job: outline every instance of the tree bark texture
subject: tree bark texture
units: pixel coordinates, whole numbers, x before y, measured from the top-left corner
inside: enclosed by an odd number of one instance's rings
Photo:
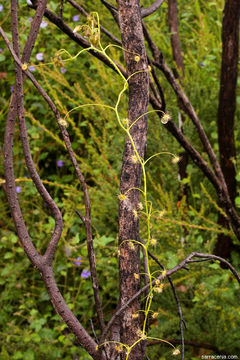
[[[119,20],[123,47],[125,60],[128,76],[134,74],[129,80],[129,100],[128,119],[130,124],[143,114],[147,112],[149,99],[149,83],[148,68],[143,33],[139,0],[118,0],[119,14]],[[140,279],[134,276],[134,274],[139,274],[140,270],[139,246],[126,240],[135,240],[139,241],[139,221],[134,210],[138,210],[138,204],[140,200],[140,192],[137,190],[130,190],[127,194],[127,198],[119,203],[119,238],[120,254],[119,259],[120,281],[120,306],[124,305],[140,288]],[[130,188],[141,188],[142,171],[140,163],[133,163],[132,158],[134,151],[129,139],[127,136],[124,150],[120,183],[120,190],[121,194],[125,194]],[[139,320],[132,317],[140,308],[140,300],[136,300],[126,309],[121,318],[121,342],[130,346],[140,338],[136,331],[140,328]],[[140,157],[144,158],[147,139],[147,116],[144,116],[134,124],[131,130],[131,135]],[[144,356],[144,351],[141,342],[132,349],[129,359],[136,359],[141,360]],[[126,357],[122,354],[123,359]]]
[[[240,0],[226,0],[223,16],[222,37],[222,55],[221,78],[219,98],[218,117],[218,139],[220,155],[220,162],[224,177],[227,185],[230,198],[233,204],[236,196],[236,173],[234,164],[234,160],[236,155],[234,136],[234,118],[236,106],[236,91],[238,68],[239,46],[239,30]],[[215,254],[224,257],[229,257],[230,253],[231,238],[223,234],[220,234],[215,249]],[[228,226],[228,221],[219,213],[218,223],[226,227]]]
[[[171,35],[171,44],[173,56],[175,62],[177,66],[178,70],[181,70],[181,75],[184,76],[184,66],[182,54],[181,49],[179,34],[178,29],[178,15],[177,4],[177,0],[168,0],[168,16],[169,28]]]

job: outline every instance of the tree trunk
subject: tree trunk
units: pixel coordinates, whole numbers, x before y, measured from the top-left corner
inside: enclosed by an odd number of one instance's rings
[[[140,10],[139,0],[118,0],[119,14],[119,19],[123,49],[129,50],[124,52],[125,61],[128,75],[129,76],[138,71],[140,72],[132,76],[129,80],[129,100],[128,119],[130,124],[138,118],[142,114],[147,112],[149,97],[149,85],[148,68],[145,49]],[[139,241],[139,221],[135,212],[138,208],[138,204],[140,200],[140,192],[137,190],[130,190],[127,194],[127,198],[119,202],[119,238],[120,254],[119,259],[120,281],[120,304],[121,306],[139,290],[140,286],[140,277],[133,275],[140,273],[140,265],[139,246],[126,240],[135,240]],[[130,188],[141,188],[142,171],[140,163],[134,163],[132,159],[134,151],[129,139],[130,138],[126,138],[122,166],[120,185],[120,193],[125,194]],[[139,319],[132,316],[140,309],[140,298],[128,307],[121,317],[121,342],[130,346],[139,339],[138,331],[140,327]],[[144,158],[147,139],[147,116],[143,116],[132,128],[130,132],[140,157]],[[141,360],[144,356],[144,351],[140,342],[132,350],[128,360],[136,359]],[[124,353],[122,357],[124,360]]]
[[[236,196],[236,182],[235,178],[236,174],[234,165],[234,161],[236,154],[234,136],[234,117],[236,106],[236,91],[238,67],[239,45],[239,30],[240,0],[226,0],[223,17],[222,36],[222,58],[221,77],[218,112],[218,139],[220,155],[220,163],[228,189],[230,198],[233,204]],[[225,235],[220,234],[217,241],[214,252],[215,254],[226,258],[230,256],[231,244],[231,238]],[[219,213],[218,224],[228,227],[228,222],[226,218]]]

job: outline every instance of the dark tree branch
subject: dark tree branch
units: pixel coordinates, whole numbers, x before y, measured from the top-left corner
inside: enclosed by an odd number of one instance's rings
[[[199,343],[195,341],[187,340],[185,340],[185,345],[188,345],[193,347],[206,349],[213,350],[216,354],[223,355],[227,355],[224,351],[220,350],[215,346],[210,344],[203,343]],[[171,344],[176,345],[181,344],[181,341],[182,340],[165,338],[164,340],[171,343]],[[147,346],[151,346],[160,344],[164,345],[164,343],[160,340],[152,340],[154,341],[149,341],[147,344]]]
[[[78,320],[69,308],[61,294],[56,283],[54,276],[53,271],[51,266],[43,266],[42,273],[42,277],[45,284],[55,311],[57,312],[67,325],[71,331],[76,337],[83,348],[91,355],[94,360],[99,360],[99,353],[97,349],[97,343],[93,340],[85,329],[81,325]],[[104,359],[104,357],[101,358]]]
[[[152,14],[159,9],[162,4],[163,4],[164,0],[156,0],[152,5],[147,8],[143,9],[141,9],[141,14],[142,18],[146,17]]]
[[[227,192],[226,184],[218,161],[204,130],[200,121],[191,103],[186,95],[178,83],[175,77],[165,62],[162,54],[156,45],[153,41],[146,27],[144,27],[145,36],[154,57],[154,61],[151,62],[162,71],[175,92],[183,108],[186,113],[191,119],[197,130],[200,139],[208,155],[216,175],[221,181],[221,187]]]
[[[238,239],[240,239],[240,219],[230,198],[225,179],[215,153],[214,152],[198,117],[192,105],[165,62],[162,54],[153,41],[145,26],[144,31],[145,35],[155,60],[151,62],[162,71],[175,92],[182,107],[186,114],[190,117],[198,132],[201,141],[205,150],[206,150],[215,173],[214,180],[215,178],[214,185],[217,191],[220,205],[226,212],[234,232]],[[170,121],[164,126],[174,131],[176,139],[181,143],[179,140],[184,141],[185,145],[182,144],[187,152],[189,152],[186,146],[187,145],[185,137],[179,133],[178,136]],[[211,169],[207,170],[203,164],[204,160],[200,157],[202,159],[193,159],[196,164],[201,164],[201,168],[205,168],[210,175]],[[193,158],[193,153],[191,150],[190,156]]]
[[[25,224],[22,215],[15,189],[15,181],[13,165],[13,156],[12,151],[14,135],[15,122],[17,114],[17,110],[16,85],[15,85],[12,97],[11,97],[4,138],[4,165],[6,184],[6,191],[11,210],[12,215],[17,231],[19,238],[26,253],[32,263],[39,269],[41,268],[42,260],[41,256],[39,255],[31,241]],[[46,5],[47,0],[45,0],[40,2],[33,20],[24,50],[22,59],[24,62],[28,62],[35,42]],[[18,39],[18,24],[17,3],[12,0],[11,13],[13,46],[19,58],[20,57]]]
[[[147,8],[141,8],[141,17],[143,18],[148,16],[152,14],[159,9],[162,4],[163,4],[164,0],[156,0],[152,5]],[[102,4],[109,10],[116,21],[118,24],[118,9],[110,4],[105,0],[101,0]]]
[[[184,319],[183,317],[180,300],[179,300],[175,287],[173,283],[170,275],[167,275],[167,278],[171,286],[174,296],[177,306],[179,317],[179,324],[181,336],[182,353],[181,351],[182,360],[184,360],[184,346],[185,342],[184,338],[183,323],[186,329],[186,324]],[[148,252],[149,256],[157,263],[162,270],[164,270],[164,267],[153,254],[149,251]],[[183,268],[185,268],[184,266]]]
[[[11,99],[10,104],[10,108],[7,119],[5,130],[3,151],[4,155],[4,168],[6,184],[6,192],[10,206],[11,211],[12,215],[17,231],[19,238],[24,249],[33,264],[35,262],[38,269],[41,265],[41,256],[39,255],[31,241],[24,222],[18,200],[17,195],[15,188],[15,181],[13,163],[13,145],[14,133],[16,114],[16,86],[14,89]],[[19,46],[17,42],[18,36],[18,21],[17,4],[12,1],[11,8],[12,34],[13,44],[14,48],[20,57]]]
[[[51,238],[45,254],[46,262],[47,266],[51,264],[55,253],[58,242],[61,236],[62,230],[62,216],[60,211],[43,184],[37,172],[32,158],[29,144],[27,131],[25,119],[25,112],[23,100],[24,98],[23,81],[22,74],[22,70],[15,61],[16,85],[16,93],[18,109],[18,114],[20,129],[20,134],[24,156],[27,168],[34,183],[39,193],[49,207],[51,211],[55,221],[55,227]]]
[[[118,9],[115,7],[114,7],[105,0],[101,0],[101,2],[110,12],[115,20],[117,24],[119,24]]]
[[[236,175],[235,162],[236,154],[234,134],[234,121],[236,106],[236,96],[238,69],[239,47],[239,29],[240,7],[240,2],[237,0],[226,0],[223,13],[222,32],[222,53],[221,76],[219,98],[217,126],[218,124],[218,139],[220,158],[220,162],[222,170],[228,188],[230,199],[234,205],[236,195]],[[228,236],[224,234],[219,234],[217,242],[215,245],[214,253],[223,257],[229,258],[232,244],[232,239]],[[228,228],[229,226],[227,219],[223,215],[219,213],[217,223]]]
[[[177,0],[168,0],[168,16],[169,28],[171,35],[171,44],[173,56],[173,58],[176,64],[178,69],[180,70],[182,74],[180,75],[184,76],[184,66],[182,54],[181,50],[180,39],[178,29],[178,23],[177,4]]]
[[[12,151],[16,113],[15,103],[18,103],[18,111],[20,115],[20,122],[23,122],[23,107],[22,98],[23,92],[22,65],[19,59],[18,23],[17,22],[17,4],[15,0],[12,0],[12,19],[13,41],[16,52],[15,62],[16,70],[16,83],[11,101],[9,113],[5,132],[4,151],[4,160],[7,193],[13,217],[18,233],[21,242],[26,253],[33,264],[38,268],[42,275],[49,293],[52,302],[56,310],[68,325],[72,332],[76,334],[80,342],[93,357],[97,359],[99,355],[96,349],[96,345],[83,327],[79,323],[67,306],[58,289],[54,278],[49,260],[46,261],[42,256],[38,254],[30,239],[28,232],[24,223],[16,194],[15,187],[15,181],[13,169],[13,160]],[[36,38],[37,33],[41,22],[41,18],[47,1],[39,1],[38,7],[36,13],[24,51],[25,57],[30,57],[31,51]],[[21,124],[21,131],[26,155],[29,156],[28,152],[28,147],[24,124]],[[27,161],[33,176],[35,176],[30,157]],[[54,236],[55,238],[52,244],[54,247],[57,239],[55,232]],[[41,193],[43,191],[39,183]],[[2,36],[4,34],[1,29]],[[8,40],[5,36],[5,41]]]
[[[29,172],[32,179],[37,189],[41,196],[48,205],[50,209],[55,220],[55,226],[54,231],[52,236],[47,250],[51,248],[48,265],[51,263],[56,249],[57,244],[60,238],[62,230],[62,217],[60,211],[42,183],[39,176],[37,172],[32,158],[30,149],[28,141],[28,137],[26,127],[25,116],[25,112],[23,100],[24,96],[23,91],[23,83],[22,70],[17,63],[15,58],[15,63],[16,83],[15,87],[16,89],[16,96],[19,121],[20,129],[20,134],[25,161]],[[16,25],[16,29],[14,33],[14,39],[16,51],[20,55],[19,46],[18,25]],[[5,35],[5,42],[7,39]],[[2,30],[1,32],[3,37]]]
[[[240,285],[240,277],[238,273],[234,267],[226,260],[218,256],[210,254],[206,254],[195,252],[193,252],[190,254],[176,266],[173,268],[169,270],[167,270],[166,275],[161,275],[156,279],[151,282],[154,287],[156,280],[160,281],[164,280],[165,276],[169,276],[177,272],[182,269],[185,269],[187,264],[190,264],[192,259],[192,258],[196,257],[204,260],[202,261],[211,260],[219,261],[224,264],[229,268]],[[121,307],[115,312],[111,319],[106,326],[100,340],[100,344],[103,342],[107,334],[114,322],[116,318],[116,317],[120,316],[123,311],[134,301],[139,297],[149,288],[149,284],[147,284],[147,285],[143,287],[130,299]]]
[[[64,141],[79,180],[80,180],[83,190],[84,196],[85,210],[86,212],[84,217],[76,211],[81,218],[84,223],[86,229],[88,250],[90,266],[96,305],[100,325],[102,330],[104,327],[104,321],[101,306],[99,291],[99,287],[96,270],[96,262],[94,253],[92,236],[91,223],[91,210],[90,203],[87,186],[84,178],[79,167],[71,145],[69,135],[65,127],[61,125],[61,115],[56,106],[30,72],[26,70],[25,73],[29,78],[42,96],[49,105],[55,116],[58,122]],[[16,55],[11,46],[6,36],[0,26],[0,32],[6,43],[19,69],[22,71],[22,65],[19,59]],[[54,254],[56,245],[55,242],[51,241],[48,246],[44,258],[47,262],[51,261],[53,253]],[[44,193],[43,196],[41,187],[39,191],[47,203],[48,199]],[[31,175],[32,170],[33,169],[29,170]],[[34,172],[34,180],[36,176]],[[38,182],[36,186],[38,189]]]
[[[200,132],[203,136],[202,139],[207,148],[206,149],[210,154],[209,156],[213,166],[216,176],[212,172],[208,167],[206,163],[185,137],[179,129],[177,129],[176,125],[169,121],[166,127],[189,154],[198,167],[200,168],[213,184],[218,193],[220,205],[224,208],[228,215],[230,222],[237,237],[240,238],[240,219],[233,205],[229,196],[225,180],[218,162],[209,142],[204,131],[201,131],[202,127],[198,118],[190,102],[178,84],[174,76],[164,61],[161,53],[144,28],[145,35],[152,51],[155,59],[152,63],[163,71],[176,93],[179,99],[183,104],[184,109],[187,114],[194,119]],[[74,33],[63,21],[54,14],[48,10],[46,10],[45,15],[48,19],[54,23],[73,40],[85,48],[91,45],[83,38],[79,35]],[[154,108],[161,110],[161,106],[159,109],[159,102],[150,93],[150,101]],[[113,67],[106,59],[93,51],[92,54],[98,58],[111,68]],[[119,67],[125,76],[126,77],[124,70],[120,67]],[[205,143],[203,139],[207,139]],[[162,116],[158,114],[160,118]]]
[[[193,147],[183,134],[176,126],[171,120],[165,126],[167,129],[177,140],[185,149],[190,155],[193,160],[196,164],[204,173],[213,184],[218,192],[221,187],[218,178],[214,175],[207,165],[207,163],[203,160],[201,156]],[[89,47],[91,44],[79,35],[72,32],[74,31],[66,25],[62,20],[50,11],[46,9],[45,15],[49,20],[57,26],[78,44],[85,48]],[[161,108],[158,100],[150,93],[150,102],[154,109],[164,111],[164,107],[165,101]],[[92,54],[107,65],[112,68],[112,66],[104,57],[93,51]],[[118,66],[121,71],[125,77],[127,77],[126,72],[119,66]],[[151,45],[156,47],[155,51],[157,55],[159,51],[153,42]],[[163,93],[161,93],[159,89],[161,99],[164,99]],[[161,118],[163,114],[158,113],[159,117]],[[157,78],[156,74],[153,76]],[[154,68],[153,73],[154,75]]]
[[[222,39],[222,54],[221,77],[218,113],[218,137],[221,167],[229,190],[231,200],[233,203],[236,195],[236,175],[235,166],[233,161],[236,155],[234,136],[234,116],[236,108],[236,94],[238,70],[239,46],[239,30],[240,8],[240,2],[237,0],[226,0],[223,14]]]
[[[165,97],[160,83],[155,70],[152,66],[152,64],[150,60],[150,58],[148,58],[149,63],[150,61],[151,69],[151,73],[153,77],[155,83],[157,87],[158,92],[157,95],[154,91],[154,95],[156,99],[158,99],[160,105],[159,108],[161,110],[164,112],[166,111],[166,106]],[[151,98],[150,101],[151,103]]]
[[[59,17],[62,18],[63,18],[63,10],[64,0],[59,0],[62,2],[60,2]]]
[[[84,37],[77,33],[72,30],[60,17],[56,15],[52,12],[50,10],[46,9],[44,14],[48,20],[52,22],[54,24],[67,35],[75,42],[84,48],[89,48],[91,45]],[[91,54],[100,60],[116,72],[116,70],[113,66],[104,55],[94,50],[89,50],[90,55]],[[124,74],[124,71],[120,65],[116,64],[123,74]],[[32,5],[28,5],[33,9],[36,9],[36,6]]]
[[[189,154],[198,167],[199,167],[213,184],[217,191],[220,204],[226,212],[234,232],[239,239],[240,237],[240,219],[233,205],[229,196],[225,180],[218,162],[209,142],[208,139],[205,145],[209,144],[208,149],[213,167],[216,174],[215,176],[200,155],[193,147],[172,121],[169,121],[165,126]],[[175,90],[178,97],[179,101],[183,103],[183,107],[185,111],[190,117],[193,116],[196,124],[199,124],[199,120],[190,102],[178,84],[174,76],[163,60],[163,56],[153,41],[148,33],[144,28],[145,35],[155,59],[152,63],[163,71],[165,75]],[[49,20],[55,24],[64,32],[78,44],[85,48],[90,46],[89,42],[79,35],[74,33],[72,29],[67,26],[62,20],[50,11],[46,9],[45,15]],[[90,50],[90,53],[101,60],[108,66],[112,68],[112,66],[106,58],[100,54]],[[150,95],[150,101],[154,109],[161,110],[159,102],[151,93]],[[200,123],[200,132],[203,136],[203,143],[206,136],[205,132],[201,132],[202,127]],[[117,65],[126,78],[127,76],[124,70],[118,65]],[[161,113],[158,113],[159,117],[161,118]]]

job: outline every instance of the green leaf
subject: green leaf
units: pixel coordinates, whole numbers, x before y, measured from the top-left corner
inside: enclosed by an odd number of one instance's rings
[[[34,360],[35,358],[34,353],[32,349],[28,349],[25,353],[24,351],[24,359],[27,360]]]
[[[240,196],[237,196],[235,199],[235,205],[238,207],[240,207]]]
[[[4,259],[10,259],[14,257],[12,256],[14,256],[12,252],[8,252],[4,255]]]
[[[5,61],[6,57],[4,56],[6,55],[0,54],[0,62],[1,62]]]

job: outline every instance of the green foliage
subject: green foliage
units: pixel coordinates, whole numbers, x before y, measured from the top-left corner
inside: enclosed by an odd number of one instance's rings
[[[72,359],[76,353],[80,360],[91,358],[74,341],[73,337],[53,310],[40,276],[25,256],[17,238],[4,191],[0,195],[1,206],[0,313],[0,359]],[[34,161],[47,188],[62,211],[64,222],[64,231],[56,254],[54,269],[57,281],[69,306],[91,334],[90,319],[97,325],[90,279],[82,279],[81,274],[88,266],[84,227],[74,209],[84,212],[82,191],[67,154],[56,123],[49,109],[28,80],[25,85],[25,104],[29,138]],[[84,107],[71,113],[68,118],[70,135],[75,153],[88,184],[92,206],[92,222],[104,313],[110,318],[118,300],[117,229],[119,178],[124,137],[110,109],[98,107]],[[212,252],[218,234],[224,232],[234,236],[231,230],[227,231],[217,225],[217,212],[216,195],[213,188],[190,161],[188,167],[188,177],[180,183],[177,178],[177,166],[169,155],[162,155],[151,160],[146,166],[149,199],[152,203],[154,212],[151,218],[151,235],[158,242],[150,249],[167,269],[173,267],[191,251]],[[183,271],[173,278],[182,304],[184,317],[187,324],[186,339],[210,344],[229,354],[239,354],[240,319],[237,301],[239,289],[229,272],[221,269],[215,264],[192,264],[189,272]],[[217,152],[216,115],[219,85],[222,0],[208,1],[192,0],[188,2],[179,2],[180,30],[185,66],[184,86]],[[65,115],[73,108],[88,103],[115,104],[121,85],[118,75],[103,66],[99,61],[85,53],[75,60],[64,64],[65,74],[57,64],[40,67],[35,55],[43,51],[45,63],[51,62],[57,50],[64,48],[74,56],[80,49],[49,23],[46,28],[41,29],[31,61],[37,70],[34,74]],[[25,220],[34,243],[40,253],[44,251],[50,238],[54,223],[47,208],[28,177],[22,154],[17,128],[14,150],[16,185],[21,188],[19,198]],[[154,294],[153,311],[158,313],[158,318],[150,323],[150,337],[179,339],[179,321],[175,301],[169,284],[165,281],[162,294]],[[149,117],[149,135],[147,158],[158,152],[169,152],[179,155],[182,149],[161,125],[156,114],[152,113]],[[0,82],[1,89],[0,100],[1,144],[3,140],[3,130],[14,78],[13,63],[1,39],[0,47],[4,49],[0,56],[1,75]],[[170,36],[166,20],[167,7],[164,3],[160,11],[146,19],[146,24],[167,60],[171,62]],[[173,93],[163,76],[158,72],[166,97],[167,108],[175,121],[179,110]],[[88,9],[99,11],[103,25],[119,34],[118,30],[108,12],[94,2],[82,1]],[[22,0],[20,4],[21,41],[25,42],[30,25],[28,21],[29,11]],[[168,359],[173,351],[163,344],[147,348],[150,358]],[[184,132],[201,153],[201,147],[194,128],[187,117],[184,124]],[[5,4],[0,17],[4,28],[9,29],[9,5]],[[72,17],[76,13],[66,4],[64,19],[74,28]],[[123,65],[121,50],[112,48],[108,51],[112,58]],[[141,216],[141,238],[147,239],[147,229],[145,217]],[[196,359],[198,352],[187,346],[186,359]],[[121,117],[127,117],[127,96],[121,104]],[[239,271],[239,255],[236,251],[233,255],[233,264]],[[58,1],[50,1],[49,7],[56,12],[59,8]],[[0,182],[4,184],[2,155],[0,161]],[[179,196],[188,184],[188,198]],[[151,271],[159,273],[159,268],[151,261]],[[240,196],[236,200],[236,206],[240,207]],[[59,167],[57,160],[62,160],[63,166]],[[107,38],[103,36],[103,43],[108,44]],[[239,170],[239,158],[235,166]],[[81,256],[81,265],[76,264]],[[80,23],[85,23],[85,19],[81,18]],[[239,171],[236,180],[240,181]],[[239,110],[236,115],[239,121]]]

